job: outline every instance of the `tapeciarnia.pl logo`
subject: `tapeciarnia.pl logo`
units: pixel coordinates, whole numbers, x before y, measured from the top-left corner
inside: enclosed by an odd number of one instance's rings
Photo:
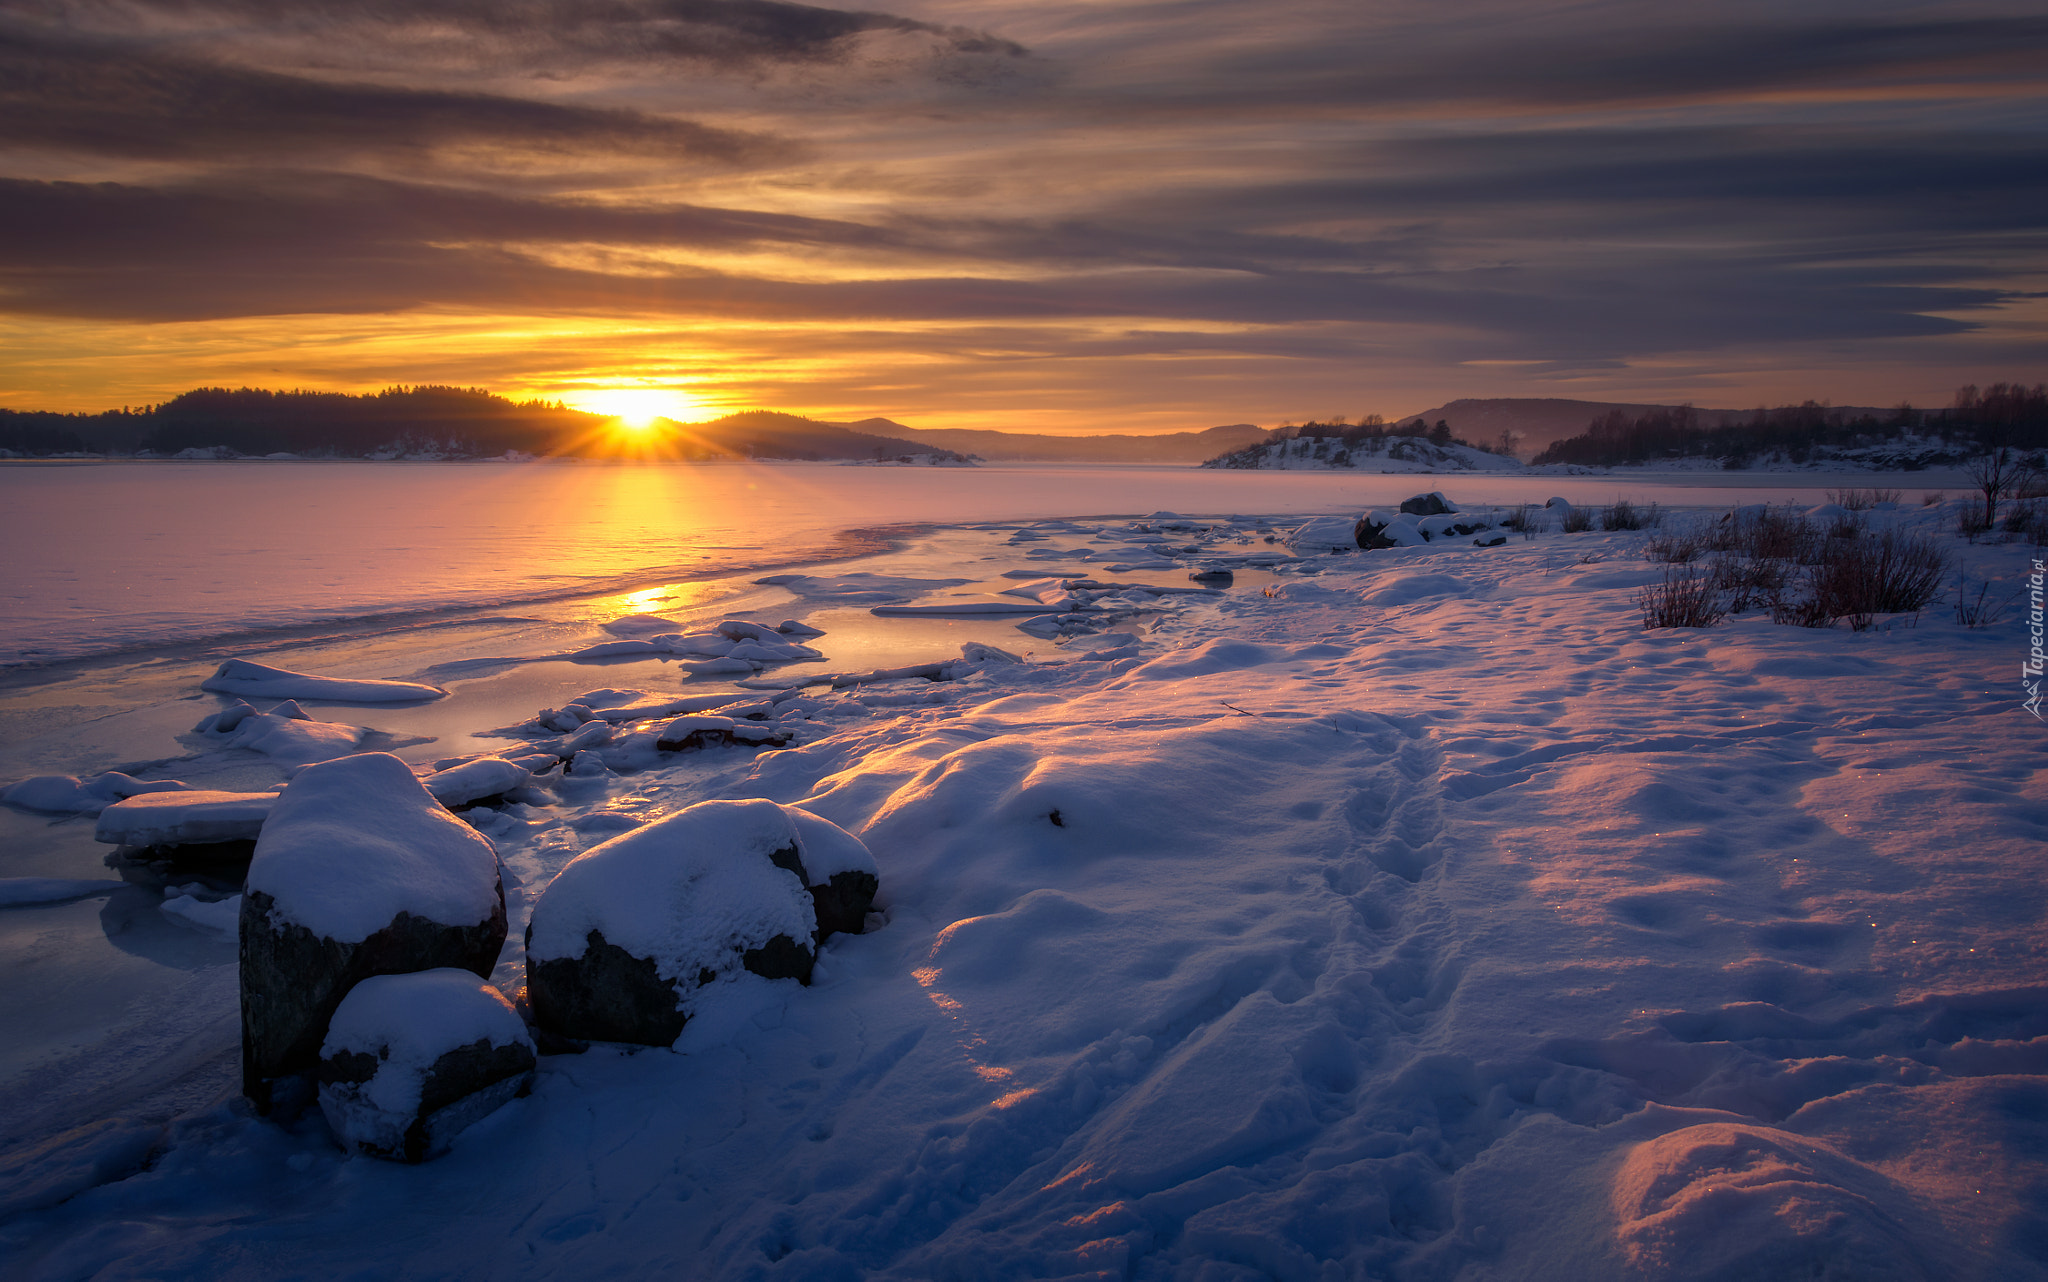
[[[2048,654],[2044,654],[2044,578],[2048,578],[2048,564],[2039,558],[2032,560],[2033,571],[2029,579],[2029,611],[2027,617],[2030,639],[2030,651],[2023,663],[2023,684],[2028,696],[2023,706],[2039,720],[2043,720],[2041,689],[2044,665],[2048,665]]]

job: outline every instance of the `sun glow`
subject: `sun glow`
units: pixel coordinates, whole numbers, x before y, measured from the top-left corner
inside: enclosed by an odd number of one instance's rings
[[[623,427],[634,430],[647,429],[658,419],[664,418],[688,422],[701,415],[702,407],[697,400],[681,390],[667,387],[631,386],[596,388],[563,397],[571,407],[616,418]]]

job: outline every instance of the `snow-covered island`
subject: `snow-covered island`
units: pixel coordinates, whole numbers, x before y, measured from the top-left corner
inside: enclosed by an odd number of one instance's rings
[[[852,566],[811,566],[572,621],[500,621],[488,641],[423,632],[274,646],[241,662],[165,665],[163,696],[124,725],[172,725],[175,750],[143,763],[82,751],[8,783],[0,815],[48,860],[0,879],[7,957],[33,983],[68,928],[163,961],[119,999],[66,979],[0,1081],[0,1248],[14,1277],[484,1276],[1746,1279],[2043,1277],[2040,1196],[2048,1134],[2048,898],[2039,874],[2048,748],[2022,669],[2038,653],[2046,516],[2036,506],[1842,492],[1832,504],[1477,503],[1443,491],[1306,519],[1161,513],[955,526]],[[285,1087],[244,1098],[242,1031],[251,1010],[283,1012],[260,1075]],[[70,857],[98,831],[122,881]]]

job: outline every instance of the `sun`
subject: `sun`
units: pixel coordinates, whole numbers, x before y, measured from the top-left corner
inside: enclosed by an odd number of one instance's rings
[[[633,430],[644,430],[662,417],[686,422],[701,410],[700,404],[685,392],[675,388],[648,386],[629,386],[590,389],[563,399],[573,408],[616,418],[621,426]]]

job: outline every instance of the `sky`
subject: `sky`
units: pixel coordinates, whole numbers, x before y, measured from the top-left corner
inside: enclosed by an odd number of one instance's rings
[[[593,407],[630,390],[686,419],[763,406],[826,418],[1055,432],[1158,431],[1419,410],[1462,396],[1538,396],[1742,407],[1815,398],[1850,405],[1945,404],[1959,384],[2048,380],[2048,18],[2036,3],[1497,3],[1492,0],[909,0],[877,11],[733,0],[0,0],[0,407],[77,410],[146,404],[202,384],[368,391],[391,384],[448,383]]]

